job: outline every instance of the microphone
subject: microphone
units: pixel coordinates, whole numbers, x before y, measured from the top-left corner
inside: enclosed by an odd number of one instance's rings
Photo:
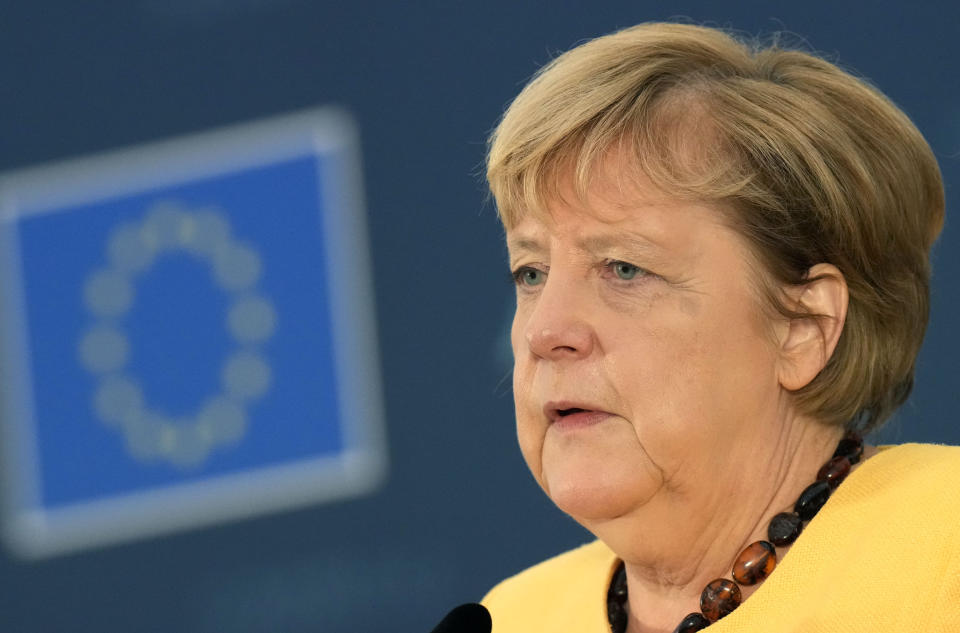
[[[488,610],[482,605],[475,603],[468,603],[456,607],[447,614],[431,633],[491,633],[492,627],[491,617]]]

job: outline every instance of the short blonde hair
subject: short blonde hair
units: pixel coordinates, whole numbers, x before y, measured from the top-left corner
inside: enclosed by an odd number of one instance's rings
[[[615,147],[628,149],[632,164],[665,192],[679,197],[718,203],[729,211],[729,221],[747,240],[764,273],[759,283],[773,308],[788,318],[815,318],[789,310],[777,288],[807,281],[807,270],[821,261],[835,265],[846,278],[850,298],[846,323],[837,348],[820,375],[793,395],[799,410],[826,423],[843,425],[866,432],[883,422],[910,394],[915,360],[926,328],[929,308],[930,249],[943,226],[944,194],[939,169],[929,146],[907,116],[874,88],[819,57],[801,51],[750,44],[717,29],[682,24],[648,23],[592,40],[556,58],[542,69],[511,104],[490,139],[486,175],[503,223],[508,229],[530,209],[542,209],[559,194],[562,181],[573,176],[576,191],[583,196],[601,158]]]

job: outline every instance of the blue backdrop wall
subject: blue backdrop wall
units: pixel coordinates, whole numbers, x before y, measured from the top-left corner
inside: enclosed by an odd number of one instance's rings
[[[783,30],[802,35],[811,47],[868,77],[905,109],[934,146],[947,182],[949,220],[936,252],[933,315],[912,398],[880,440],[960,442],[957,309],[954,275],[960,275],[959,236],[952,213],[960,199],[960,85],[955,76],[960,55],[960,7],[946,0],[919,3],[743,1],[605,2],[311,2],[292,0],[133,0],[125,2],[0,2],[0,171],[324,104],[338,104],[352,110],[360,126],[373,256],[390,456],[389,475],[380,490],[361,498],[31,563],[0,552],[0,631],[272,632],[427,631],[454,604],[477,599],[498,579],[590,537],[552,507],[529,477],[515,446],[506,335],[513,303],[499,227],[480,178],[486,136],[507,103],[539,65],[579,41],[642,21],[680,17],[757,34]]]

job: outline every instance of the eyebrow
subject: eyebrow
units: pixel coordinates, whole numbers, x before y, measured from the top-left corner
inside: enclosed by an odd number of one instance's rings
[[[631,251],[645,253],[661,248],[649,239],[633,233],[624,232],[616,235],[604,235],[584,237],[577,240],[577,246],[589,252],[595,252],[607,250],[613,247],[626,245]]]
[[[516,251],[527,251],[538,252],[544,249],[538,240],[530,238],[521,237],[519,238],[508,238],[507,243],[508,248],[511,252]]]
[[[661,247],[651,240],[633,233],[624,232],[616,235],[602,235],[582,237],[577,240],[576,244],[578,248],[595,253],[619,246],[625,246],[633,252],[646,253],[661,249]],[[524,251],[537,253],[546,250],[540,241],[534,238],[520,237],[508,239],[508,248],[511,252]]]

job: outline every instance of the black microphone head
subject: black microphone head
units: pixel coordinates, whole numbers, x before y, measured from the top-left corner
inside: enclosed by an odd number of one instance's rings
[[[431,633],[490,633],[492,629],[492,621],[488,610],[482,605],[475,603],[468,603],[459,606],[450,611]]]

